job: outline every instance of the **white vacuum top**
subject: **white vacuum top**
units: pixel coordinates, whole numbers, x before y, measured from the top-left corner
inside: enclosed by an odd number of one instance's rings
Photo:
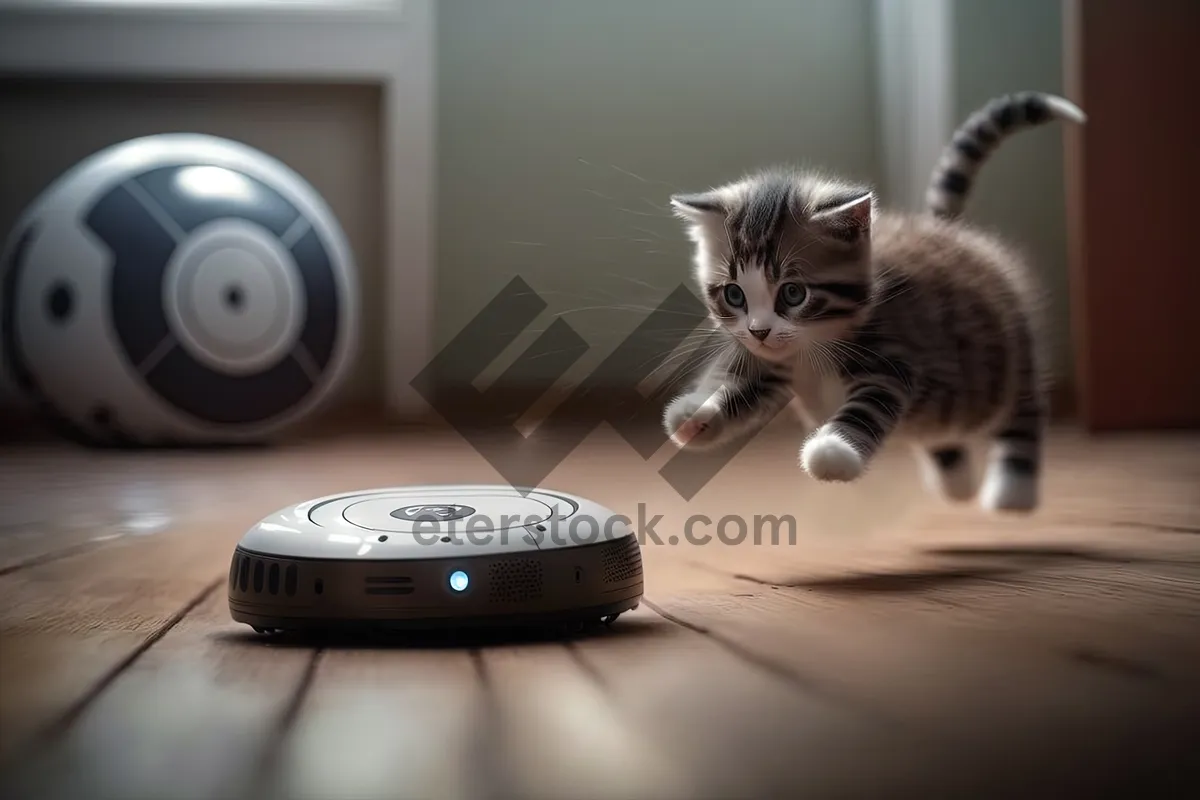
[[[572,495],[536,489],[523,492],[507,485],[439,485],[384,488],[329,496],[290,506],[266,517],[249,530],[240,543],[242,548],[264,554],[298,558],[380,560],[470,557],[503,553],[528,552],[594,544],[633,535],[630,520],[592,501]]]

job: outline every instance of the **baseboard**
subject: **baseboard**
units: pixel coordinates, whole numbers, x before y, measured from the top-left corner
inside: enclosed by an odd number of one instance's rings
[[[388,431],[446,430],[450,427],[445,418],[429,407],[422,410],[400,414],[376,404],[344,403],[299,424],[280,438],[289,441]],[[533,428],[573,394],[573,387],[556,387],[544,392],[534,387],[519,388],[503,392],[488,391],[487,402],[492,407],[523,409],[510,416],[512,424],[522,431]],[[33,411],[22,407],[6,408],[0,416],[0,446],[51,441],[58,437]],[[572,414],[557,417],[559,422],[589,424],[604,417],[611,408],[615,396],[602,390],[573,397]],[[1077,409],[1074,387],[1067,381],[1053,386],[1050,401],[1052,418],[1059,423],[1076,421]],[[448,387],[441,392],[445,396],[469,396],[468,392]]]
[[[528,428],[551,414],[568,398],[572,398],[573,415],[558,417],[560,421],[567,422],[573,420],[581,422],[602,419],[616,398],[616,394],[599,390],[583,395],[575,395],[575,387],[555,386],[546,391],[543,387],[514,387],[506,390],[489,389],[486,396],[489,407],[517,409],[507,417],[520,429]],[[1049,397],[1051,418],[1058,423],[1075,420],[1077,408],[1074,387],[1070,382],[1062,381],[1053,385]],[[389,416],[389,420],[428,425],[444,424],[444,419],[431,408],[424,412],[405,417]],[[448,386],[438,393],[450,403],[453,397],[479,398],[474,387],[458,388]],[[479,402],[474,398],[466,402]]]
[[[276,441],[283,443],[299,442],[335,436],[376,433],[382,430],[445,426],[443,421],[431,416],[424,419],[398,419],[386,411],[381,404],[352,402],[339,404],[298,423],[277,437]],[[41,444],[63,440],[62,436],[35,411],[20,405],[15,408],[5,407],[0,415],[0,447]]]

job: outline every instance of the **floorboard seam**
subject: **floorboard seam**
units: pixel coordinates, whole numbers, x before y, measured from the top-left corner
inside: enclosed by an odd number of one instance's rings
[[[66,559],[78,555],[91,552],[106,544],[110,544],[125,537],[118,536],[113,538],[80,542],[60,549],[38,554],[5,566],[0,567],[0,578],[23,570]]]
[[[612,697],[611,687],[600,671],[595,668],[593,664],[584,657],[574,642],[568,641],[564,643],[564,648],[571,659],[585,676],[589,678],[601,691],[604,695]]]
[[[1103,524],[1107,527],[1128,527],[1159,532],[1195,535],[1200,534],[1200,526],[1194,526],[1171,524],[1167,524],[1127,520],[1106,520]]]
[[[252,792],[247,796],[257,798],[268,797],[267,791],[271,779],[276,773],[290,733],[299,717],[311,688],[315,681],[318,668],[325,651],[323,647],[315,647],[283,710],[276,721],[261,754],[251,782]]]
[[[1125,679],[1136,679],[1143,682],[1152,677],[1159,682],[1166,682],[1165,676],[1156,673],[1152,665],[1145,664],[1134,658],[1122,655],[1107,655],[1103,649],[1088,645],[1093,649],[1084,648],[1080,652],[1085,653],[1082,657],[1075,651],[1067,655],[1078,663],[1107,670]],[[809,608],[803,596],[795,591],[806,587],[793,585],[786,582],[770,582],[748,574],[732,573],[700,563],[692,565],[715,573],[781,590],[772,596]],[[1053,651],[1043,639],[1019,634],[1013,634],[1021,642],[1049,656]],[[959,609],[967,607],[941,600],[949,605]],[[1113,564],[1098,565],[1111,568]],[[714,639],[720,638],[710,632]]]
[[[506,800],[517,796],[509,774],[504,768],[503,754],[501,750],[503,739],[500,721],[501,712],[496,697],[496,691],[480,648],[470,648],[468,654],[480,685],[483,707],[483,724],[477,729],[474,747],[477,757],[475,763],[483,765],[475,773],[476,779],[472,787],[471,797],[475,800]]]
[[[870,707],[831,689],[819,682],[777,661],[752,650],[702,624],[696,623],[673,614],[643,596],[642,602],[665,620],[709,639],[738,659],[789,685],[792,689],[813,696],[842,708],[848,708],[871,717],[882,723],[894,722],[876,708]]]
[[[36,737],[37,744],[45,744],[64,734],[87,710],[100,696],[110,686],[126,671],[136,663],[148,650],[181,622],[189,614],[211,596],[216,589],[224,583],[225,577],[220,577],[208,583],[180,609],[165,622],[153,631],[123,659],[106,673],[78,700],[60,716],[44,729],[40,736]]]

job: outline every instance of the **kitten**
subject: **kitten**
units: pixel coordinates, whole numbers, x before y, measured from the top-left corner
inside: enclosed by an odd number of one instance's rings
[[[1000,241],[957,220],[978,168],[1005,138],[1022,129],[1059,119],[1084,123],[1084,113],[1062,97],[1024,91],[996,99],[970,115],[953,136],[934,171],[923,214],[906,214],[880,209],[872,188],[821,173],[771,168],[704,193],[673,196],[670,202],[694,241],[695,275],[714,323],[728,340],[688,391],[667,406],[663,425],[677,447],[706,449],[756,431],[795,399],[811,430],[798,455],[804,471],[819,481],[853,481],[862,475],[886,440],[901,437],[916,450],[928,488],[955,502],[976,499],[985,509],[1028,512],[1037,508],[1047,406],[1039,292],[1024,261]],[[972,442],[989,442],[987,465],[978,478],[968,455]]]

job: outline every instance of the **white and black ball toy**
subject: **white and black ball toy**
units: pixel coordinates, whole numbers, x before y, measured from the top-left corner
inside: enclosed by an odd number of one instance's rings
[[[3,254],[2,340],[9,381],[73,438],[94,444],[223,444],[263,440],[313,412],[344,379],[357,347],[360,297],[353,253],[331,209],[305,180],[282,163],[246,145],[206,135],[166,134],[126,141],[87,158],[55,181],[23,214]]]

